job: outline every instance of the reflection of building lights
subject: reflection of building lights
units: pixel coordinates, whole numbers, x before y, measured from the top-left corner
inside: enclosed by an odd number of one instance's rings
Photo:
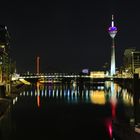
[[[49,98],[51,95],[51,90],[49,88]]]
[[[127,89],[123,89],[122,91],[123,95],[127,93]]]
[[[60,90],[60,96],[62,99],[62,90]]]
[[[56,93],[56,97],[58,97],[59,96],[58,91],[57,89]],[[54,91],[54,90],[53,89],[53,91]]]
[[[35,96],[37,96],[37,91],[35,89]]]
[[[134,97],[131,97],[130,102],[133,106],[134,105],[133,98]],[[140,104],[140,99],[139,102]]]
[[[118,84],[114,83],[114,88],[116,94],[118,90]]]
[[[105,99],[105,95],[104,91],[91,91],[90,95],[90,99],[92,103],[97,104],[104,105],[106,101]]]
[[[68,90],[68,94],[67,92],[68,98],[70,95],[70,90]]]
[[[89,90],[86,90],[86,97],[85,98],[87,103],[89,100]]]
[[[40,96],[40,92],[39,93],[38,91],[37,96]]]
[[[15,105],[15,99],[13,99],[13,105]]]
[[[33,91],[31,91],[31,96],[33,96]]]
[[[54,99],[55,94],[53,89],[53,91],[52,95]]]
[[[45,89],[45,98],[47,95],[47,91]]]
[[[71,94],[71,100],[74,101],[73,92]]]
[[[88,90],[86,90],[86,97],[88,97]]]
[[[108,89],[110,86],[110,81],[106,81],[105,83],[105,87]]]
[[[77,92],[76,90],[75,95],[77,98]]]
[[[44,91],[42,90],[41,95],[43,98],[44,94]]]
[[[119,85],[118,87],[118,93],[122,92],[121,91],[121,87]]]
[[[102,91],[104,88],[104,86],[101,86]]]
[[[66,95],[66,90],[64,90],[64,98]]]
[[[127,105],[133,105],[133,96],[131,95],[127,92],[123,93],[123,102]],[[126,90],[125,89],[125,91],[126,91]]]
[[[14,104],[18,101],[18,97],[15,97],[13,100],[13,105],[16,105]]]

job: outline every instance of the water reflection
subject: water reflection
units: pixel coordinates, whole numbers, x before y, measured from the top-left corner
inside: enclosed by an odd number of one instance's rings
[[[136,81],[134,81],[134,96],[132,101],[134,106],[134,114],[135,124],[136,126],[139,122],[140,124],[140,88],[139,83],[136,79]]]
[[[81,125],[84,124],[83,128],[84,130],[91,126],[98,126],[100,122],[104,125],[110,139],[113,139],[112,119],[118,118],[122,119],[126,119],[131,120],[129,119],[136,117],[134,116],[134,107],[139,105],[139,98],[135,97],[131,90],[126,89],[121,87],[117,84],[110,81],[106,82],[104,86],[93,86],[95,85],[90,86],[66,85],[68,84],[62,85],[44,85],[37,83],[35,87],[31,87],[30,89],[20,93],[20,96],[13,99],[13,105],[17,108],[19,108],[19,101],[21,105],[19,110],[23,107],[23,103],[25,107],[26,106],[24,110],[32,108],[30,106],[36,107],[37,113],[44,113],[42,108],[52,111],[46,113],[45,115],[37,115],[37,120],[44,120],[43,123],[47,120],[45,127],[48,127],[48,132],[50,128],[56,132],[60,129],[63,133],[70,134],[71,130],[79,129],[82,131],[80,128]],[[50,125],[46,118],[52,121]],[[138,109],[136,109],[135,114],[138,114]],[[137,104],[134,104],[135,100],[137,101]],[[38,116],[41,116],[41,119],[38,119]],[[68,132],[64,129],[67,128]],[[16,118],[20,118],[19,116]],[[57,127],[57,131],[55,130]],[[87,130],[91,131],[90,129]],[[52,126],[55,125],[55,127]]]
[[[37,106],[40,107],[40,92],[39,83],[37,83],[36,87],[37,85]]]
[[[41,102],[41,98],[54,99],[62,99],[68,103],[77,103],[82,102],[95,104],[104,105],[108,103],[111,103],[112,107],[114,108],[116,105],[118,101],[122,101],[126,106],[132,106],[134,105],[133,101],[133,96],[134,96],[131,92],[126,89],[122,89],[119,85],[112,82],[107,82],[106,81],[105,86],[90,87],[91,88],[84,87],[81,91],[79,86],[72,87],[67,85],[51,85],[53,86],[40,85],[38,82],[35,89],[34,87],[31,89],[20,93],[20,96],[36,96],[37,100],[37,106],[40,107]],[[17,96],[13,101],[13,105],[14,104],[17,102],[18,98]]]
[[[4,99],[0,99],[0,140],[9,140],[12,132],[12,128],[11,113],[11,104],[10,100]]]
[[[91,103],[95,104],[104,105],[106,102],[105,96],[105,92],[102,90],[99,91],[99,90],[94,91],[93,89],[91,92],[90,90],[90,97]]]

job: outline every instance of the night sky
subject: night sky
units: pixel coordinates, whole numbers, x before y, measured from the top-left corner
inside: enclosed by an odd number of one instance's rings
[[[62,72],[80,72],[84,68],[88,68],[91,70],[100,70],[106,62],[110,64],[111,44],[111,39],[107,31],[111,23],[111,15],[114,14],[115,18],[115,24],[118,28],[118,32],[116,38],[116,64],[118,68],[123,65],[123,53],[125,49],[133,47],[139,50],[140,42],[140,10],[139,3],[135,0],[96,0],[88,1],[90,0],[81,1],[83,0],[78,1],[74,0],[66,1],[55,1],[51,0],[49,1],[21,0],[10,0],[8,1],[4,0],[0,5],[0,24],[8,25],[8,30],[11,36],[11,53],[12,59],[16,61],[17,67],[17,71],[21,73],[26,71],[35,72],[35,62],[36,56],[40,56],[41,68],[41,72],[55,72],[53,71]]]

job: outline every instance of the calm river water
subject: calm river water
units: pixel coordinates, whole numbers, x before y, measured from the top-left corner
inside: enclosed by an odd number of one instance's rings
[[[49,140],[76,140],[80,140],[81,138],[87,140],[118,140],[113,134],[112,123],[112,119],[118,119],[129,123],[134,120],[135,116],[134,110],[134,101],[133,94],[131,91],[122,88],[118,85],[112,82],[106,82],[104,86],[103,85],[95,86],[89,86],[63,85],[42,85],[38,84],[30,87],[24,91],[23,91],[15,98],[13,100],[10,116],[10,130],[11,130],[9,139],[20,140],[24,139],[25,140],[42,140],[40,139]],[[2,133],[5,135],[6,131]]]

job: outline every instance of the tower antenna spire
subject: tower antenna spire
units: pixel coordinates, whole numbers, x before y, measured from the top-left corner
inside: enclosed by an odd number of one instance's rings
[[[114,27],[114,15],[112,13],[112,21],[111,26]]]
[[[112,13],[112,22],[114,19],[114,15]]]

